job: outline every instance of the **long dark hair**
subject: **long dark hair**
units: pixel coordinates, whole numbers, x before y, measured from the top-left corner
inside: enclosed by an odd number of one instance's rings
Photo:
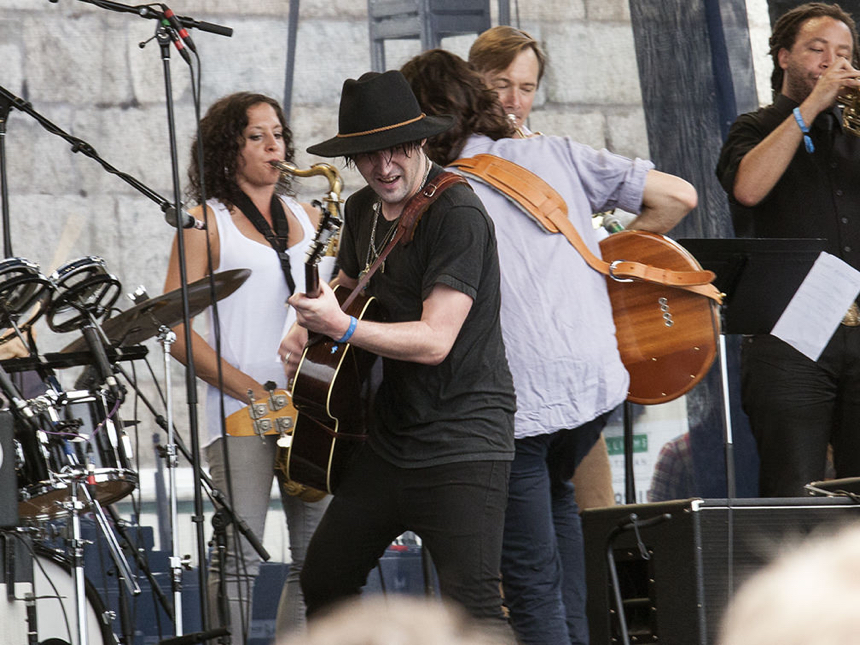
[[[247,92],[239,92],[221,98],[211,106],[200,123],[200,134],[203,144],[203,168],[206,196],[217,198],[229,207],[233,205],[235,197],[240,191],[236,179],[238,156],[244,145],[243,133],[248,124],[248,109],[258,104],[264,103],[272,106],[282,127],[286,161],[293,162],[294,150],[291,130],[287,125],[283,111],[276,100],[265,95]],[[202,202],[202,189],[199,171],[197,137],[191,145],[191,161],[188,171],[189,183],[187,193],[197,204]],[[290,190],[289,180],[282,180],[275,189],[278,194],[287,194]]]
[[[483,134],[494,140],[514,136],[514,126],[507,118],[496,93],[486,87],[481,77],[464,60],[452,53],[434,48],[411,59],[400,70],[410,84],[423,111],[429,115],[449,114],[455,117],[455,124],[451,129],[428,140],[426,147],[427,154],[435,162],[445,165],[458,158],[468,137],[473,134]]]
[[[852,39],[852,66],[856,68],[860,67],[860,52],[858,52],[858,37],[854,20],[837,4],[832,4],[813,2],[798,6],[784,14],[777,20],[769,41],[770,48],[769,53],[773,61],[773,70],[771,80],[772,90],[775,97],[781,90],[785,71],[780,66],[778,56],[781,49],[791,50],[795,43],[799,30],[807,20],[820,17],[829,17],[842,22],[849,28]]]

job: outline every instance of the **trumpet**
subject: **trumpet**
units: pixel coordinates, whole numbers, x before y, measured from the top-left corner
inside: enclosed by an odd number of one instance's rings
[[[856,136],[860,136],[860,90],[852,88],[844,88],[837,97],[836,102],[843,107],[842,116],[842,125],[843,129]]]
[[[505,116],[510,122],[518,136],[521,138],[528,138],[524,131],[517,123],[517,118],[515,114],[510,113]]]

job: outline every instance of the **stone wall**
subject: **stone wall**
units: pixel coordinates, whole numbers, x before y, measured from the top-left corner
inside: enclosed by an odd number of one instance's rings
[[[53,124],[90,144],[106,161],[170,200],[172,191],[163,66],[157,42],[139,46],[154,34],[155,24],[132,13],[115,13],[78,0],[0,0],[0,85],[24,99]],[[156,204],[47,131],[28,115],[13,109],[5,136],[13,254],[37,262],[46,274],[72,260],[88,255],[100,255],[128,292],[143,284],[152,296],[160,293],[173,234]],[[648,153],[628,5],[624,0],[515,0],[511,5],[512,21],[538,37],[551,59],[530,125],[545,133],[565,133],[595,147],[605,147],[625,155],[646,157]],[[301,3],[291,118],[300,167],[314,162],[303,149],[335,133],[341,83],[370,69],[366,4],[360,0],[306,0]],[[215,98],[237,90],[253,90],[284,98],[288,0],[183,0],[172,7],[177,14],[234,28],[232,38],[192,30],[202,61],[201,95],[204,111]],[[183,182],[194,119],[191,82],[186,64],[171,50],[171,76],[174,93],[180,172]],[[396,68],[420,50],[418,41],[388,42],[387,65]],[[42,323],[38,324],[40,352],[55,351],[74,340],[75,334],[54,334]],[[322,195],[324,180],[315,177],[300,183],[300,197],[308,200]],[[442,45],[465,57],[475,35],[447,38]],[[183,379],[178,368],[174,376],[178,421],[184,419]],[[354,172],[345,171],[347,194],[362,184]],[[160,376],[159,349],[149,340],[155,367]],[[495,25],[497,3],[491,2]]]

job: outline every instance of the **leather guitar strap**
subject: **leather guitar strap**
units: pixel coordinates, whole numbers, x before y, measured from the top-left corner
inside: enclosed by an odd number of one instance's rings
[[[416,227],[424,213],[435,200],[450,187],[457,184],[463,184],[468,186],[468,182],[461,176],[455,173],[444,171],[426,184],[421,190],[411,197],[404,207],[398,223],[398,228],[394,236],[368,270],[362,277],[342,305],[342,309],[346,310],[351,303],[365,287],[373,275],[396,245],[405,237],[404,246],[412,241]]]
[[[479,154],[472,157],[455,160],[449,165],[480,180],[503,193],[506,197],[528,214],[546,233],[562,233],[591,268],[618,281],[639,280],[682,289],[722,302],[722,294],[711,283],[716,276],[713,272],[704,270],[694,271],[678,271],[665,269],[634,261],[619,260],[609,263],[595,256],[586,245],[569,219],[566,203],[559,193],[540,177],[518,164],[494,155]]]

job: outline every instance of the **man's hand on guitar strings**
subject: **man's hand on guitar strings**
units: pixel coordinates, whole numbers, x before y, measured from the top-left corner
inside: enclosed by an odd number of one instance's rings
[[[331,287],[324,282],[320,284],[320,293],[318,298],[311,298],[303,293],[294,293],[287,302],[296,310],[298,324],[310,331],[320,333],[335,339],[341,338],[349,329],[351,321],[349,315],[342,311]]]

